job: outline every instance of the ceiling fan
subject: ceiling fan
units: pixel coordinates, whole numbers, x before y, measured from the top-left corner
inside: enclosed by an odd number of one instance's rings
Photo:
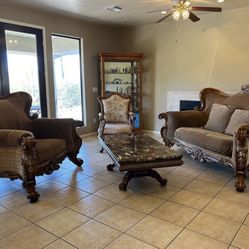
[[[221,12],[222,10],[222,8],[218,7],[203,7],[191,6],[191,4],[190,0],[172,0],[172,4],[171,8],[166,8],[162,10],[158,10],[146,12],[148,13],[152,13],[159,12],[163,14],[167,14],[162,18],[160,19],[155,23],[159,23],[171,16],[172,16],[175,21],[190,19],[191,21],[196,22],[200,20],[200,18],[191,11],[202,11],[217,12]]]

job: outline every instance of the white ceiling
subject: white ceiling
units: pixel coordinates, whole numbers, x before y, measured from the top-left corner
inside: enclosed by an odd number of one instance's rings
[[[79,18],[91,20],[99,22],[103,22],[121,25],[140,25],[153,23],[164,16],[160,13],[155,13],[147,14],[148,11],[164,9],[170,6],[171,0],[5,0],[9,3],[13,3],[34,8],[45,10],[77,17]],[[217,0],[192,0],[192,6],[209,6],[222,7],[224,11],[238,8],[249,7],[249,0],[226,0],[222,3],[218,3]],[[112,6],[116,5],[123,8],[123,10],[117,13],[106,10],[106,7]],[[194,12],[199,16],[203,14],[207,14],[207,12]],[[221,13],[211,13],[218,16]],[[169,17],[166,21],[170,21]]]

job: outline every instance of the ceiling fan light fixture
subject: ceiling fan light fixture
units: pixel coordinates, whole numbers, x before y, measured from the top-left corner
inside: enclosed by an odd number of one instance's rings
[[[190,4],[190,0],[189,2],[188,0],[184,2],[184,6],[189,7],[191,3]]]
[[[188,19],[190,14],[189,11],[185,10],[184,9],[181,13],[182,18],[183,20],[187,20]]]
[[[172,14],[172,16],[175,21],[179,21],[180,20],[181,12],[179,10],[175,10]]]
[[[163,10],[159,13],[163,14],[167,14],[167,11],[165,10]]]

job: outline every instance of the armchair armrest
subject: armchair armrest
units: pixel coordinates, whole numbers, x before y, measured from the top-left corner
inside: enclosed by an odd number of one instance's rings
[[[195,110],[187,111],[170,112],[160,113],[158,117],[159,119],[163,119],[165,120],[165,124],[164,125],[161,129],[161,137],[162,135],[164,141],[167,146],[171,146],[173,145],[173,141],[174,135],[176,129],[182,127],[200,127],[205,125],[206,121],[205,115],[200,111]]]
[[[133,133],[134,129],[134,126],[135,116],[133,112],[129,112],[128,114],[129,118],[128,117],[130,127]]]
[[[100,112],[98,115],[99,117],[99,121],[105,120],[104,119],[104,114]]]
[[[18,146],[22,144],[23,138],[29,137],[33,137],[33,135],[31,132],[23,130],[14,130],[4,129],[0,129],[0,146]]]
[[[80,138],[77,134],[76,131],[76,127],[80,127],[84,125],[82,121],[78,121],[71,119],[51,119],[41,118],[39,119],[32,120],[31,125],[31,130],[36,138],[40,139],[55,138],[63,139],[66,141],[67,149],[68,153],[71,153],[75,151],[75,146],[79,148],[81,146],[82,142]]]

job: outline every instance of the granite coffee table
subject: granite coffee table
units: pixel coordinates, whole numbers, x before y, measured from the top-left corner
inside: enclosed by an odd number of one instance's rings
[[[152,177],[158,180],[162,187],[167,185],[167,179],[161,177],[160,174],[153,168],[159,168],[175,166],[179,166],[183,164],[182,155],[178,154],[161,143],[154,139],[148,135],[144,134],[138,134],[132,137],[126,134],[118,134],[114,135],[104,135],[103,137],[99,137],[99,141],[101,145],[111,158],[114,164],[110,164],[106,167],[108,171],[112,171],[115,166],[118,167],[121,172],[126,170],[126,173],[123,179],[122,183],[119,184],[119,190],[126,191],[127,186],[131,178],[137,177],[148,176]]]

